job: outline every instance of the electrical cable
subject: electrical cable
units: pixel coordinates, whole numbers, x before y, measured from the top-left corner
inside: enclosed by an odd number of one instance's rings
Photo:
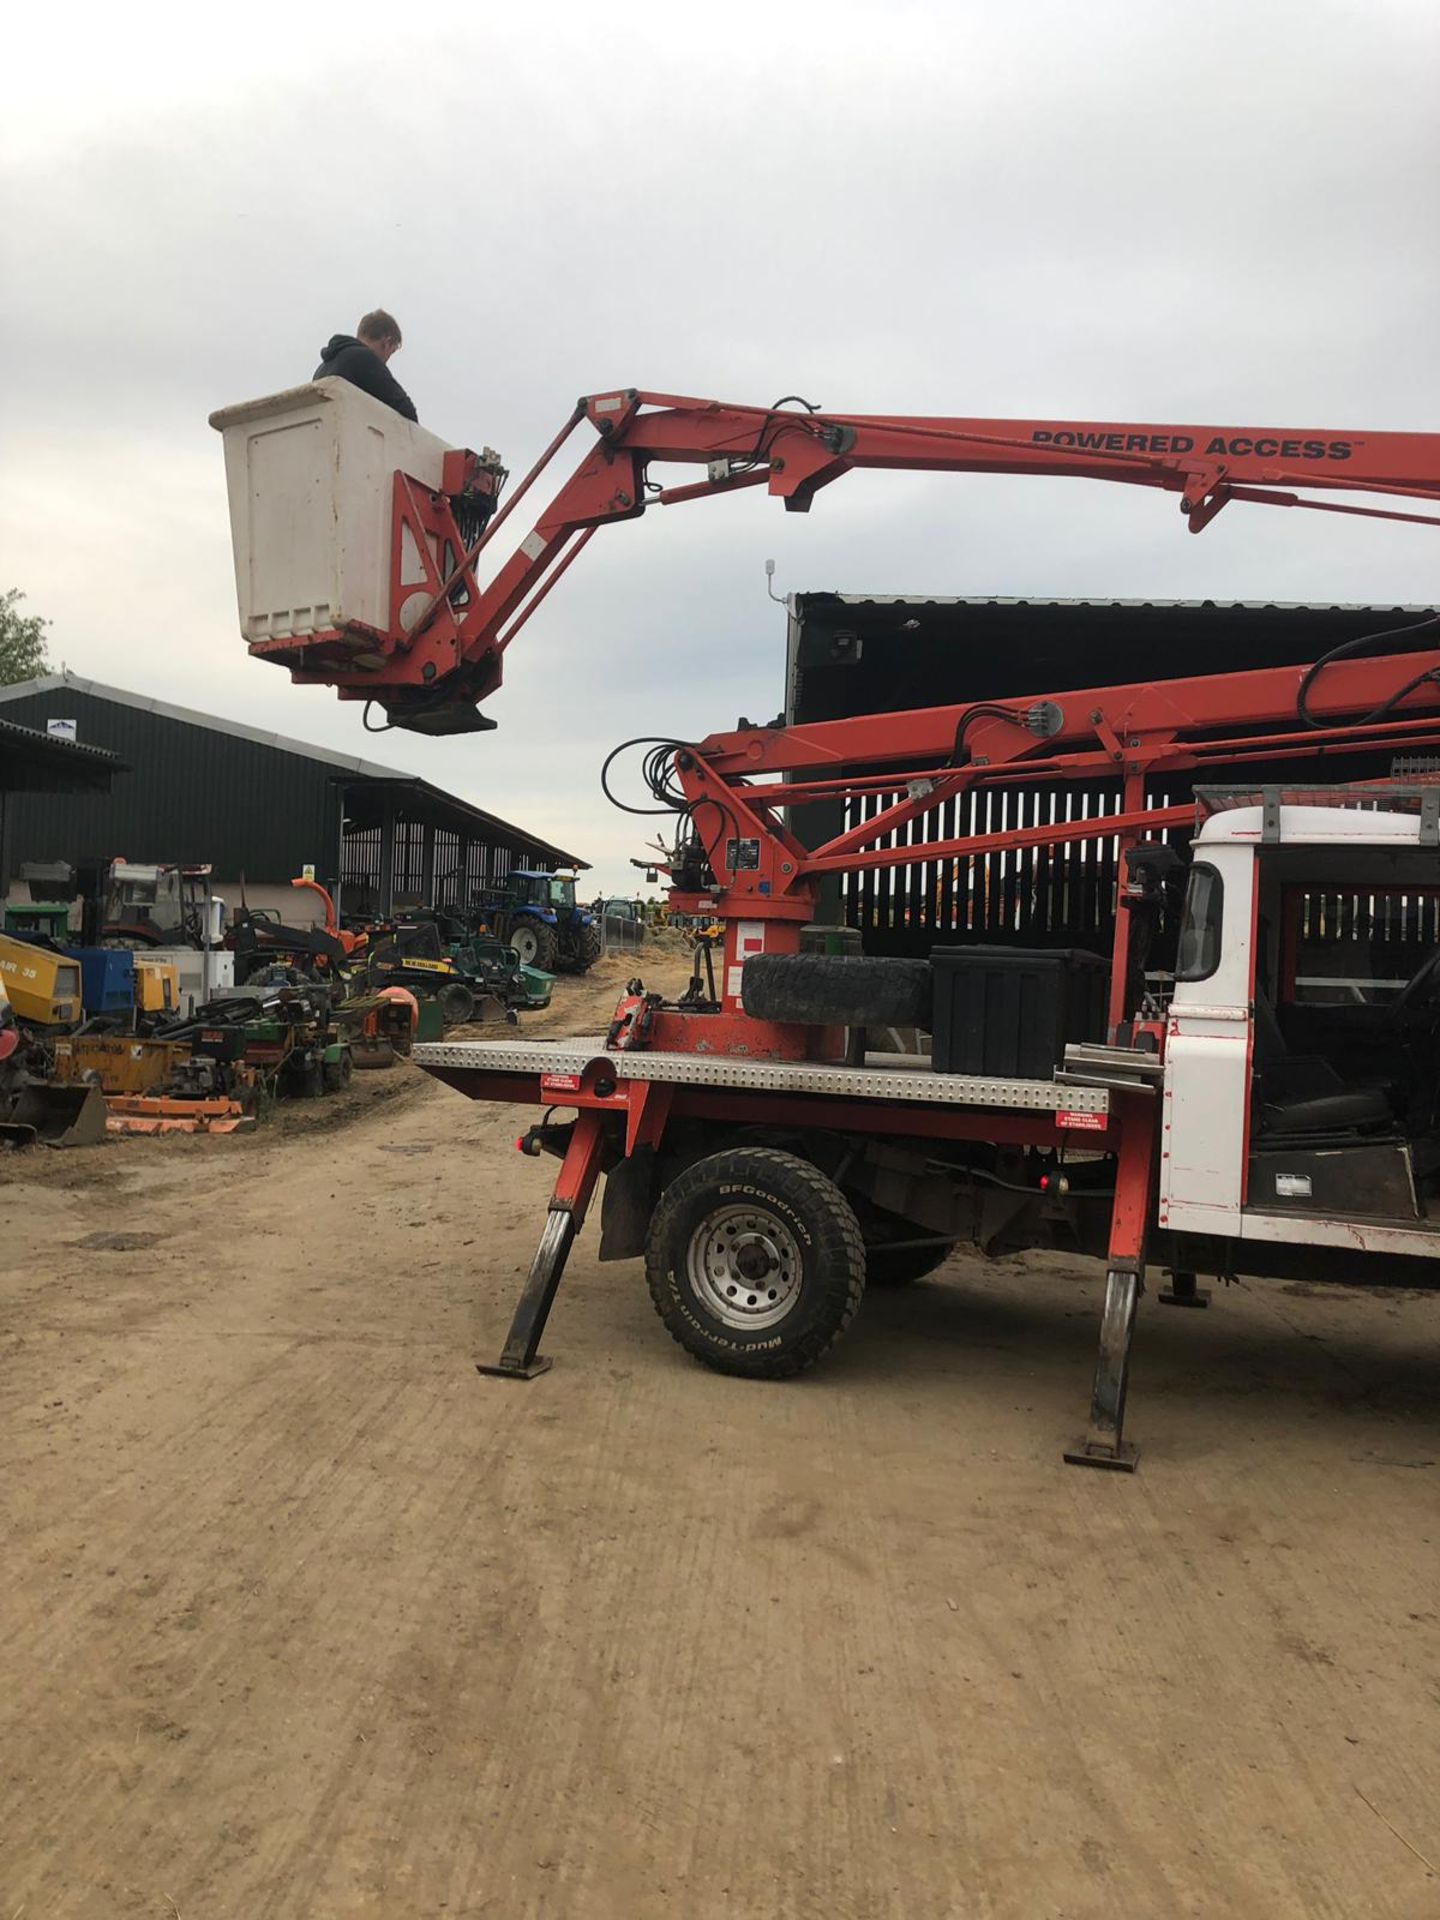
[[[947,1171],[962,1173],[1006,1190],[1041,1197],[1045,1190],[1037,1186],[1018,1183],[1006,1180],[986,1169],[947,1162],[942,1163]],[[1068,1190],[1073,1197],[1095,1198],[1114,1197],[1116,1188],[1072,1188]]]
[[[786,414],[781,411],[792,404],[804,409],[805,415],[817,415],[820,409],[799,395],[790,394],[778,400],[765,412],[751,453],[747,456],[736,456],[731,463],[731,474],[748,472],[765,460],[773,443],[773,435],[767,442],[767,436],[782,418],[803,425],[804,415]]]
[[[1387,718],[1408,695],[1427,682],[1440,683],[1440,666],[1431,667],[1416,675],[1360,720],[1349,718],[1331,721],[1315,717],[1309,708],[1309,696],[1313,685],[1326,668],[1342,659],[1363,653],[1379,643],[1434,631],[1440,627],[1440,614],[1406,627],[1359,636],[1332,649],[1309,667],[1302,678],[1297,694],[1296,709],[1298,717],[1305,726],[1318,731],[1338,726],[1370,725]],[[1411,647],[1402,647],[1400,651],[1411,651]]]
[[[600,784],[605,797],[619,810],[643,817],[667,814],[679,815],[682,825],[677,831],[677,845],[685,827],[697,842],[701,839],[695,818],[701,806],[715,807],[720,814],[722,835],[727,828],[734,839],[742,837],[736,812],[718,795],[702,795],[691,802],[675,779],[673,764],[678,752],[696,750],[693,743],[653,736],[637,736],[619,743],[607,756],[601,767]],[[658,804],[650,807],[637,806],[617,798],[609,781],[610,768],[619,755],[640,745],[647,748],[641,767],[642,782]]]
[[[635,736],[620,743],[608,754],[601,767],[600,780],[602,792],[608,801],[619,810],[635,815],[649,816],[686,810],[684,794],[675,790],[668,769],[675,754],[690,747],[691,743],[654,736]],[[638,746],[649,746],[641,770],[642,781],[651,795],[661,801],[660,805],[648,807],[631,805],[617,798],[609,783],[609,771],[613,763],[621,754]]]

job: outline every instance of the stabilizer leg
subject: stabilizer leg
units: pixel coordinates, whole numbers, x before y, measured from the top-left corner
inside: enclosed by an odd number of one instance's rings
[[[1198,1288],[1195,1273],[1183,1270],[1171,1271],[1171,1285],[1157,1294],[1158,1301],[1163,1305],[1196,1309],[1208,1308],[1211,1296],[1210,1290]]]
[[[476,1364],[479,1374],[529,1380],[548,1370],[553,1362],[537,1353],[568,1258],[599,1174],[602,1137],[600,1115],[593,1110],[581,1110],[549,1206],[546,1223],[498,1362]]]
[[[1144,1259],[1154,1188],[1159,1103],[1151,1094],[1114,1094],[1120,1137],[1111,1221],[1105,1298],[1088,1428],[1082,1439],[1062,1456],[1069,1463],[1132,1473],[1138,1460],[1138,1450],[1124,1440],[1124,1426],[1129,1357],[1138,1300],[1143,1288]]]
[[[1124,1422],[1130,1348],[1138,1299],[1143,1284],[1137,1270],[1112,1268],[1107,1272],[1106,1291],[1089,1422],[1085,1436],[1062,1456],[1069,1463],[1133,1472],[1138,1459],[1138,1449],[1124,1441]]]

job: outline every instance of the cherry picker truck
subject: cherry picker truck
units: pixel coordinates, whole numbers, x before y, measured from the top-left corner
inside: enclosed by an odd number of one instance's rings
[[[1059,1242],[1101,1255],[1108,1275],[1088,1428],[1066,1459],[1130,1470],[1124,1419],[1130,1343],[1147,1262],[1169,1268],[1175,1305],[1204,1305],[1196,1276],[1267,1275],[1433,1285],[1440,1276],[1440,943],[1440,619],[1427,619],[1344,645],[1313,662],[833,720],[641,743],[654,808],[675,814],[670,906],[723,923],[717,968],[702,953],[689,991],[673,1004],[634,986],[605,1035],[589,1041],[432,1044],[416,1061],[467,1096],[542,1109],[518,1145],[562,1161],[539,1246],[493,1374],[530,1379],[566,1259],[603,1175],[600,1258],[643,1256],[655,1308],[680,1345],[721,1372],[779,1378],[813,1365],[846,1330],[869,1284],[917,1277],[962,1242],[994,1251]],[[509,644],[600,527],[663,506],[762,485],[793,511],[858,467],[1084,477],[1172,492],[1195,533],[1232,501],[1440,525],[1400,502],[1440,499],[1440,435],[843,415],[791,400],[763,409],[627,389],[586,397],[505,505],[499,456],[449,447],[339,382],[323,381],[211,416],[225,438],[242,628],[252,653],[429,736],[485,729]],[[925,862],[1061,859],[1098,840],[1119,848],[1122,888],[1101,1008],[1084,960],[975,951],[913,963],[811,950],[819,887],[827,877]],[[1037,825],[912,841],[910,827],[957,797],[1098,786],[1113,797]],[[492,543],[577,427],[595,437],[524,537],[494,565]],[[817,803],[844,807],[842,831],[809,845],[793,822]],[[882,1052],[872,1042],[895,1027],[933,1032],[931,1056]],[[1376,941],[1388,931],[1405,968],[1374,980]],[[1157,977],[1144,950],[1169,931],[1174,965]],[[656,476],[670,464],[701,472],[667,487]],[[1361,760],[1367,777],[1326,780]]]

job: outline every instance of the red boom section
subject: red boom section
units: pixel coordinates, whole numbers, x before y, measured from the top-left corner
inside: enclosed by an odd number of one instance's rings
[[[725,1010],[739,1002],[727,970],[744,962],[746,924],[757,927],[760,951],[795,951],[801,926],[814,917],[818,881],[827,875],[1113,837],[1122,846],[1194,820],[1194,805],[1148,806],[1147,789],[1154,776],[1308,760],[1372,749],[1440,749],[1440,650],[1425,651],[1339,659],[1319,667],[1283,667],[852,718],[794,727],[745,728],[674,749],[672,765],[696,835],[704,847],[727,928]],[[1119,783],[1119,812],[980,835],[887,844],[914,819],[979,786],[1101,780]],[[816,847],[806,846],[789,825],[793,811],[821,801],[874,805],[867,817]],[[1125,919],[1120,916],[1113,1004],[1123,989]],[[715,905],[713,898],[671,895],[683,910]]]
[[[1145,783],[1155,774],[1332,755],[1374,747],[1440,747],[1440,651],[1339,660],[1319,671],[1292,666],[843,719],[796,727],[754,728],[715,735],[676,754],[676,770],[730,914],[792,920],[808,915],[815,881],[825,874],[963,856],[973,851],[1106,835],[1193,818],[1193,806],[1171,808],[1175,821],[1144,812]],[[1105,778],[1123,781],[1127,815],[957,840],[882,847],[878,844],[919,815],[978,785]],[[878,813],[819,846],[807,849],[783,821],[787,812],[812,802],[890,796]]]
[[[474,708],[500,685],[506,647],[600,525],[638,517],[649,504],[670,505],[763,484],[791,510],[805,511],[818,490],[857,468],[1079,477],[1177,493],[1191,529],[1198,532],[1231,499],[1438,524],[1435,516],[1300,496],[1339,491],[1440,500],[1440,435],[1166,424],[971,419],[822,413],[795,402],[760,408],[627,389],[585,398],[481,537],[467,548],[447,497],[395,476],[393,553],[407,546],[428,556],[430,598],[404,625],[398,610],[415,596],[415,584],[395,578],[389,630],[364,633],[365,646],[338,650],[333,640],[255,644],[256,654],[282,650],[296,680],[336,685],[342,697],[376,700],[398,725],[435,734],[483,726]],[[526,533],[492,571],[487,552],[582,422],[598,438]],[[650,476],[655,466],[702,467],[704,477],[664,489]]]

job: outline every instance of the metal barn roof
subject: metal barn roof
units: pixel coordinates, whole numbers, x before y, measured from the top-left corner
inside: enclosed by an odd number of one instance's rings
[[[337,874],[347,862],[377,864],[365,836],[379,835],[394,851],[396,873],[420,859],[427,835],[473,851],[488,874],[508,857],[519,866],[584,867],[584,860],[523,827],[403,770],[70,673],[59,672],[0,687],[0,718],[42,729],[55,717],[74,719],[84,742],[101,742],[133,771],[110,795],[64,791],[45,801],[19,792],[11,806],[7,865],[24,858],[78,858],[124,851],[129,857],[209,862],[222,874],[279,881],[311,864]],[[95,747],[72,748],[71,753],[95,754]]]
[[[148,695],[135,693],[65,671],[37,677],[0,687],[0,703],[71,690],[95,698],[327,764],[343,771],[369,778],[409,780],[413,777],[397,770],[221,717],[178,706]]]
[[[128,770],[126,762],[108,750],[79,743],[0,718],[0,792],[29,793],[109,792],[111,776]]]

